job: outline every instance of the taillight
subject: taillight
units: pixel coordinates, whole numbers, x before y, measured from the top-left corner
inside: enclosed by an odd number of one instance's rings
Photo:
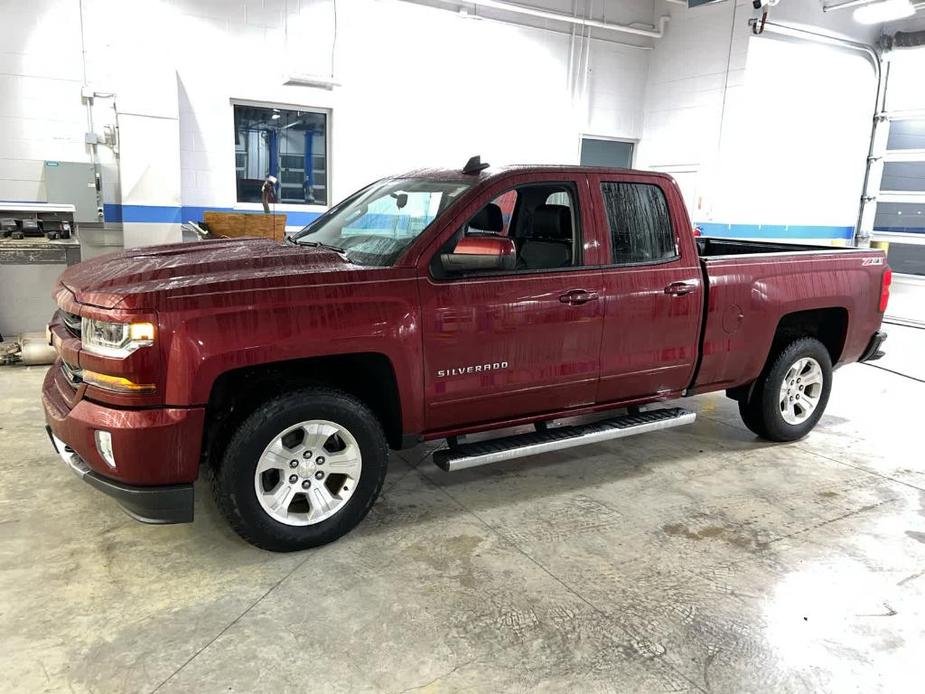
[[[892,271],[888,266],[882,274],[880,299],[879,306],[879,312],[884,313],[887,307],[890,295],[890,287],[892,279]]]

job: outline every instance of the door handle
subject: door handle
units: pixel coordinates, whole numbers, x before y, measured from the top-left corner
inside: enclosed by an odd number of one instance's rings
[[[570,305],[581,305],[589,302],[598,300],[598,294],[594,292],[589,292],[585,290],[572,290],[559,297],[560,302],[569,304]]]
[[[685,295],[696,291],[698,284],[691,282],[679,281],[677,282],[673,282],[667,285],[664,290],[666,294],[670,295],[679,296]]]

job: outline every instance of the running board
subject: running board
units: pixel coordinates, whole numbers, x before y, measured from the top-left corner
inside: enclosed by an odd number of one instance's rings
[[[546,452],[565,449],[693,423],[696,417],[695,413],[682,408],[666,408],[615,417],[582,425],[560,427],[454,446],[436,451],[433,456],[434,463],[445,471],[450,472]]]

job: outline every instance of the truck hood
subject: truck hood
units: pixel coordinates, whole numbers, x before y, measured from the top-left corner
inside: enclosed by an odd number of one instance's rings
[[[225,285],[234,283],[236,287],[258,284],[262,286],[286,284],[286,278],[300,277],[303,284],[307,273],[313,273],[319,282],[326,282],[326,275],[347,270],[362,271],[362,267],[351,264],[335,252],[321,248],[289,245],[266,239],[254,238],[240,238],[144,247],[104,256],[74,265],[62,274],[60,282],[72,292],[78,302],[106,308],[139,309],[156,308],[157,297],[162,294],[183,295],[193,289],[218,291]]]

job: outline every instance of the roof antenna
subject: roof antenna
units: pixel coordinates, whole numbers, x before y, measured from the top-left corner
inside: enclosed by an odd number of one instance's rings
[[[482,163],[479,154],[470,158],[465,165],[462,171],[463,174],[476,174],[483,170],[487,169],[490,165],[487,163]]]

